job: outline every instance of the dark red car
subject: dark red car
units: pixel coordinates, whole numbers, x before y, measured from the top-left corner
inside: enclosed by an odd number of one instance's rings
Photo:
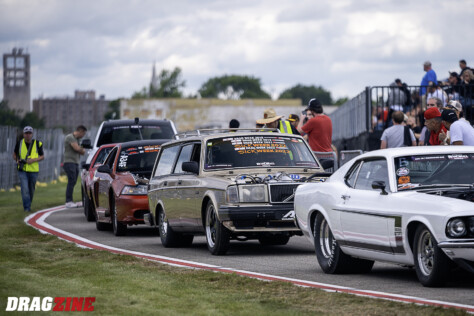
[[[149,213],[149,209],[147,195],[147,187],[154,163],[161,144],[169,140],[145,140],[117,144],[111,151],[107,157],[103,165],[99,166],[95,172],[92,189],[95,213],[96,224],[97,230],[108,230],[112,224],[113,231],[116,236],[126,235],[127,226],[144,223],[144,214]]]
[[[102,164],[105,160],[107,156],[112,149],[116,144],[108,144],[100,147],[96,152],[92,158],[90,164],[84,164],[81,173],[81,186],[82,200],[84,209],[84,213],[87,221],[95,221],[95,215],[93,205],[91,201],[92,193],[91,188],[95,172],[98,166]]]

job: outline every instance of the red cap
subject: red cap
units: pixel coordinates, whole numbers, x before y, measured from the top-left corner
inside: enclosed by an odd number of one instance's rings
[[[441,117],[441,114],[438,108],[436,107],[431,107],[424,112],[424,116],[425,120],[428,120],[437,117]]]

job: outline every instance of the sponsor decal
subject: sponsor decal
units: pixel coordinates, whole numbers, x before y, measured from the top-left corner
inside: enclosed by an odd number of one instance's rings
[[[399,184],[406,184],[410,183],[411,179],[410,176],[401,176],[400,178],[399,176],[398,183]]]
[[[406,176],[410,173],[409,169],[405,167],[403,167],[399,168],[396,172],[397,176],[402,177],[402,176]]]
[[[91,312],[95,310],[93,304],[95,301],[95,297],[42,297],[8,297],[8,299],[5,311],[76,311]]]

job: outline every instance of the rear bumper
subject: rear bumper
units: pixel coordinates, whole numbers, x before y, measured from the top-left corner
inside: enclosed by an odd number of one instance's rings
[[[221,206],[219,209],[219,217],[225,227],[232,231],[239,232],[292,232],[290,231],[298,232],[300,231],[295,222],[294,209],[292,202],[287,204],[258,206]]]

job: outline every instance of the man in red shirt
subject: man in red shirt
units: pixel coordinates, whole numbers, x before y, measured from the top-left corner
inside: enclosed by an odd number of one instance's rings
[[[323,108],[319,100],[314,98],[310,100],[306,111],[310,111],[314,116],[314,117],[308,120],[306,124],[300,126],[300,132],[306,133],[308,136],[308,141],[310,146],[313,151],[318,152],[333,152],[331,145],[332,141],[332,121],[327,115],[323,114]]]
[[[431,107],[426,110],[424,114],[426,128],[430,131],[429,145],[445,145],[445,142],[447,130],[442,124],[441,113],[437,107]]]

